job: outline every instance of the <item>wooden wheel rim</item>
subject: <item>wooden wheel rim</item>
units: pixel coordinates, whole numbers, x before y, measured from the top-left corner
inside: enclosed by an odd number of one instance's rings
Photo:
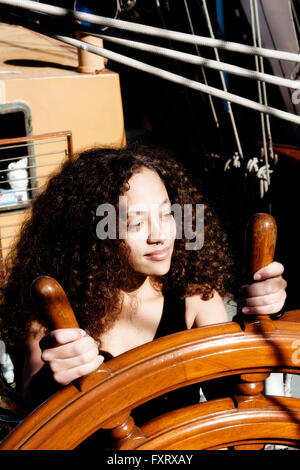
[[[72,449],[103,425],[108,420],[116,415],[132,408],[158,395],[182,386],[219,377],[244,373],[281,371],[293,373],[300,373],[295,346],[300,344],[300,324],[276,321],[272,331],[252,332],[244,332],[237,323],[228,323],[181,332],[157,340],[130,351],[107,362],[105,366],[89,376],[81,383],[81,391],[72,384],[56,394],[35,410],[3,441],[0,449]]]

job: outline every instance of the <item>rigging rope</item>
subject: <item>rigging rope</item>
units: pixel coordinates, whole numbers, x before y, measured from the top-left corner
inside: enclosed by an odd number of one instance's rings
[[[266,116],[266,124],[269,142],[269,150],[272,160],[274,160],[273,143],[271,128],[269,116],[267,114]],[[257,0],[255,0],[256,22],[257,26],[258,38],[258,46],[262,48],[261,30],[259,20],[258,11]],[[262,87],[263,91],[264,103],[266,105],[268,105],[267,91],[265,82],[263,80]],[[262,57],[260,57],[261,72],[264,73],[264,62]]]
[[[235,120],[230,101],[227,101],[228,109],[235,139],[238,151],[239,154],[241,158],[244,158],[239,136]],[[202,2],[208,27],[211,38],[214,38],[214,35],[212,25],[210,20],[210,16],[208,10],[206,0],[202,0]],[[228,91],[223,72],[219,71],[220,75],[223,89],[226,93]],[[218,64],[221,62],[217,48],[214,48],[214,51]]]
[[[259,103],[249,99],[212,87],[145,63],[106,49],[94,46],[85,42],[63,35],[57,35],[52,32],[47,32],[41,28],[38,30],[37,25],[31,22],[26,24],[26,27],[37,30],[39,32],[55,38],[70,45],[80,48],[125,65],[159,77],[177,84],[189,87],[204,93],[254,110],[263,113],[300,125],[300,116]],[[178,40],[184,40],[193,44],[204,43],[225,48],[231,49],[236,46],[241,50],[266,56],[269,52],[273,57],[279,54],[282,59],[283,54],[286,60],[290,59],[300,61],[300,56],[296,54],[286,53],[249,46],[245,46],[235,43],[228,43],[210,38],[203,38],[198,36],[161,29],[102,17],[85,13],[81,13],[63,8],[42,4],[27,0],[0,0],[0,5],[4,4],[29,10],[75,19],[82,20],[97,24],[113,25],[119,28],[141,30],[145,33],[157,35]],[[207,59],[166,49],[164,53],[175,54],[177,59],[180,53],[185,60],[188,57],[198,61],[210,62]],[[294,84],[293,88],[299,88],[300,82],[285,79],[285,83],[290,82]],[[145,44],[135,43],[138,47],[146,48],[151,46]],[[152,47],[156,50],[161,51],[162,48]],[[221,62],[220,67],[225,66]],[[278,76],[272,78],[278,80]]]
[[[204,46],[206,47],[219,48],[229,51],[261,56],[267,58],[271,58],[278,59],[300,63],[300,58],[299,54],[245,45],[233,42],[229,42],[221,40],[169,30],[151,26],[128,22],[128,21],[114,19],[92,14],[79,12],[68,9],[45,4],[38,3],[30,0],[0,0],[0,5],[2,4],[59,17],[63,17],[69,20],[75,20],[89,23],[97,25],[106,26],[127,31],[163,38],[170,39],[177,41]]]
[[[209,95],[208,97],[215,124],[218,129],[220,126],[219,122],[215,108],[212,97]],[[186,11],[189,24],[192,34],[195,35],[195,33],[192,20],[187,2],[187,0],[184,0],[185,9]],[[208,85],[208,83],[205,70],[204,68],[204,64],[205,60],[204,59],[200,62],[202,62],[200,66],[203,78],[205,84]],[[195,45],[197,56],[201,58],[201,56],[200,51],[198,45]]]
[[[259,166],[260,160],[256,157],[249,160],[246,169],[249,173],[255,172],[256,175],[260,182],[260,198],[262,199],[267,192],[271,183],[270,178],[270,174],[274,172],[270,170],[269,159],[269,152],[274,161],[271,130],[269,116],[262,113],[260,113],[263,144],[263,154],[265,163],[263,166]],[[257,0],[250,0],[251,26],[254,46],[262,46],[259,17]],[[266,85],[257,80],[259,102],[264,105],[268,105]],[[263,58],[255,56],[255,70],[264,72]],[[269,146],[267,146],[266,127],[269,141]],[[271,214],[271,205],[268,210]]]
[[[177,84],[191,88],[216,97],[254,110],[260,112],[267,113],[273,116],[296,124],[300,124],[300,116],[294,115],[285,111],[261,104],[246,98],[206,85],[165,70],[128,57],[123,55],[89,43],[70,37],[43,30],[36,25],[29,23],[25,26],[43,34],[54,38],[62,42],[95,54],[116,62],[159,77]]]
[[[264,146],[265,161],[267,181],[268,185],[270,185],[269,163],[268,159],[269,151],[272,158],[274,162],[274,159],[271,130],[270,124],[270,120],[268,115],[262,115],[262,119],[266,118],[265,119],[268,138],[269,144],[267,149],[266,135],[265,137]],[[254,28],[256,27],[257,37],[257,46],[261,46],[262,43],[261,36],[258,8],[257,0],[254,0],[254,17],[255,21]],[[267,92],[265,83],[260,84],[260,81],[259,83],[262,87],[263,97],[263,101],[265,105],[268,105]],[[260,64],[260,71],[264,72],[263,58],[259,58],[259,62],[257,62],[257,65]],[[256,35],[255,38],[256,41]]]
[[[250,3],[251,23],[252,35],[253,41],[253,43],[256,47],[257,43],[257,38],[256,29],[257,25],[256,18],[256,12],[254,9],[253,0],[250,0],[249,5]],[[267,154],[266,135],[265,128],[264,114],[261,113],[261,123],[262,133],[263,143],[265,155]],[[259,102],[263,104],[263,98],[262,93],[261,82],[257,80],[258,94]],[[255,67],[258,72],[260,69],[259,64],[259,60],[257,56],[255,56]]]
[[[100,34],[90,33],[106,41],[143,51],[156,54],[165,57],[182,61],[183,62],[202,66],[211,69],[233,74],[238,76],[255,80],[263,81],[270,84],[295,89],[300,89],[300,81],[278,77],[265,73],[263,73],[227,63],[209,59],[183,52],[141,42]]]

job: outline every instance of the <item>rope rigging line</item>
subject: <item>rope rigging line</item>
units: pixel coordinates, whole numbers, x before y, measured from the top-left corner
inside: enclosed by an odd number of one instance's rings
[[[231,102],[227,100],[228,109],[235,139],[238,151],[239,154],[242,159],[244,158],[239,136],[234,115],[232,109]],[[212,26],[209,13],[207,6],[206,0],[202,0],[202,2],[209,31],[211,38],[214,38],[214,35]],[[224,92],[228,92],[227,86],[225,80],[223,71],[219,71],[222,85]],[[217,48],[214,48],[214,52],[217,60],[217,63],[220,64],[220,59],[219,55],[218,50]]]
[[[271,129],[270,120],[268,115],[265,116],[266,120],[266,125],[268,137],[268,143],[269,141],[268,149],[271,157],[274,162],[273,142]],[[259,19],[258,9],[258,5],[257,0],[255,0],[254,7],[255,5],[255,15],[256,21],[257,37],[258,43],[256,44],[260,47],[262,47],[261,31]],[[262,82],[262,87],[264,103],[266,105],[268,105],[267,91],[265,82]],[[261,72],[264,73],[264,62],[262,57],[259,58],[260,68]]]
[[[134,68],[143,72],[148,73],[179,85],[185,86],[190,88],[226,101],[240,105],[259,112],[266,113],[280,119],[300,125],[300,116],[294,115],[288,112],[272,107],[261,104],[247,98],[241,97],[232,93],[226,92],[217,88],[209,86],[165,70],[128,57],[101,47],[93,45],[84,41],[60,34],[56,34],[40,27],[32,22],[25,23],[24,18],[19,18],[19,23],[26,27],[42,34],[48,36],[75,47],[95,54],[129,67]],[[5,0],[0,0],[0,4],[4,1]]]
[[[246,69],[230,64],[228,64],[185,53],[134,41],[102,35],[96,35],[106,40],[130,47],[134,47],[137,49],[152,53],[160,54],[160,55],[182,61],[203,66],[225,72],[234,74],[259,81],[265,82],[276,85],[288,87],[294,89],[300,89],[300,81],[287,79]],[[0,3],[15,3],[15,0],[0,0]],[[59,8],[59,10],[68,11],[65,9]],[[17,2],[23,4],[25,0],[22,2]],[[43,7],[46,5],[42,4],[40,5]],[[254,50],[258,50],[257,46]],[[32,4],[34,2],[28,2]],[[93,17],[95,15],[89,15]],[[204,84],[208,85],[207,82]],[[211,96],[208,92],[209,97]]]
[[[260,179],[260,196],[262,200],[266,189],[267,192],[270,184],[270,177],[268,155],[267,139],[266,134],[266,130],[265,115],[260,112],[261,128],[263,144],[263,150],[265,162],[265,166],[259,169],[258,162],[259,162],[258,158],[254,158],[251,160],[249,160],[247,168],[249,172],[255,171],[258,178],[264,178],[265,180]],[[251,26],[253,41],[254,46],[257,46],[258,39],[260,31],[258,11],[257,6],[257,2],[253,3],[253,0],[250,0]],[[258,96],[259,102],[265,104],[266,94],[263,94],[262,89],[262,84],[259,80],[257,83]],[[261,70],[260,66],[263,67],[262,61],[255,55],[255,67],[257,71]],[[260,171],[265,168],[265,173]]]
[[[197,90],[214,97],[252,109],[261,113],[268,114],[273,116],[296,124],[300,124],[300,116],[295,115],[285,111],[271,107],[262,103],[258,103],[252,100],[224,91],[218,89],[181,76],[176,74],[128,57],[106,49],[94,46],[85,42],[63,35],[56,35],[52,32],[47,32],[28,22],[25,26],[41,33],[55,38],[61,41],[96,54],[106,58],[147,73],[155,75],[163,79]],[[139,48],[150,51],[149,48],[153,48],[152,52],[157,51],[162,52],[170,57],[178,59],[179,54],[183,59],[187,58],[197,62],[209,63],[208,59],[188,54],[148,45],[131,41]],[[24,4],[34,4],[36,6],[35,2],[27,0],[20,1],[12,0],[0,0],[0,4],[21,4],[25,9]],[[280,79],[286,82],[292,82],[293,88],[300,88],[300,82],[284,79]],[[214,63],[215,68],[225,68],[223,63],[215,61],[209,61]],[[105,37],[106,39],[119,42],[127,40]],[[71,10],[55,7],[55,11],[58,8],[60,11],[74,13]],[[268,76],[276,80],[280,80],[279,77]],[[44,4],[37,4],[42,7],[49,6]],[[260,48],[254,47],[254,51]],[[227,63],[225,67],[231,67]],[[85,14],[93,17],[94,15]],[[258,72],[251,72],[254,74]]]
[[[257,37],[256,30],[257,24],[256,19],[255,17],[256,13],[254,10],[253,0],[249,0],[250,9],[251,17],[251,27],[252,33],[253,43],[256,47],[257,43]],[[262,135],[264,146],[264,150],[266,153],[266,140],[265,127],[264,116],[265,115],[261,114],[261,119]],[[259,101],[262,105],[263,101],[261,83],[258,79],[257,84]],[[255,67],[258,72],[260,69],[259,64],[259,60],[257,56],[254,57],[255,61]]]
[[[300,63],[300,58],[299,54],[245,45],[233,42],[230,42],[176,31],[168,30],[161,28],[133,23],[127,21],[114,19],[92,14],[79,12],[68,9],[45,4],[38,3],[31,0],[0,0],[0,5],[8,5],[14,7],[67,19],[67,20],[87,22],[96,25],[106,26],[114,28],[157,37],[164,38],[191,44],[214,48],[218,48],[230,51],[276,59],[290,61]]]
[[[270,174],[274,172],[270,168],[266,132],[266,125],[267,127],[269,142],[269,148],[272,148],[272,153],[270,152],[274,159],[272,143],[272,140],[269,116],[262,113],[260,113],[261,127],[263,144],[264,162],[263,167],[261,164],[261,159],[256,157],[248,159],[246,167],[246,174],[255,173],[255,174],[259,181],[259,189],[260,199],[262,199],[268,191],[270,186]],[[261,45],[260,23],[257,4],[257,0],[250,0],[251,27],[254,46]],[[262,91],[262,85],[266,85],[258,80],[257,82],[259,103],[264,106],[268,106],[266,87]],[[227,161],[224,168],[224,171],[228,171],[232,168],[240,168],[241,164],[237,153],[232,158]],[[264,72],[263,58],[255,56],[255,67],[257,72],[261,71]],[[271,213],[271,205],[269,201],[269,213]]]
[[[209,102],[216,127],[219,129],[220,127],[219,121],[213,101],[212,96],[208,95]],[[187,16],[190,28],[193,35],[195,35],[194,27],[187,2],[187,0],[184,0],[184,3]],[[203,78],[205,85],[209,86],[208,85],[208,83],[206,73],[204,67],[204,60],[205,62],[204,58],[201,62],[200,66]],[[198,57],[202,59],[200,51],[198,46],[196,43],[195,48]]]
[[[270,124],[269,116],[261,114],[263,120],[266,125],[267,132],[268,136],[268,141],[269,145],[267,147],[266,134],[264,137],[264,152],[265,166],[266,188],[266,193],[270,185],[270,178],[269,151],[271,156],[273,156],[273,161],[274,159],[272,144],[272,140]],[[256,28],[256,33],[255,38],[258,42],[255,45],[261,46],[262,43],[261,36],[259,17],[257,0],[254,0],[254,28]],[[265,83],[257,82],[261,85],[262,91],[263,103],[268,106],[267,92]],[[264,67],[263,58],[260,57],[257,63],[259,64],[261,72],[264,72]],[[259,177],[259,174],[256,175]]]
[[[205,58],[191,54],[158,46],[126,39],[119,38],[101,34],[92,34],[108,42],[114,43],[146,52],[153,53],[165,57],[178,60],[195,65],[199,65],[207,68],[233,74],[242,77],[260,81],[279,86],[295,89],[300,89],[300,81],[283,78],[260,72],[244,68],[234,65]]]
[[[262,199],[267,192],[271,184],[270,175],[274,171],[270,170],[269,159],[269,153],[274,162],[274,155],[273,151],[271,130],[269,116],[262,113],[260,113],[263,145],[264,160],[265,164],[259,167],[259,158],[254,158],[249,160],[247,166],[247,170],[250,174],[253,170],[260,181],[260,198]],[[257,0],[250,0],[251,26],[254,46],[261,45],[261,35]],[[259,101],[261,104],[268,105],[267,93],[265,84],[258,81],[257,84]],[[264,72],[263,58],[255,56],[255,64],[256,70]],[[266,128],[267,130],[269,145],[267,143]],[[271,214],[271,207],[269,207],[269,211]]]
[[[300,124],[300,116],[293,115],[287,112],[268,106],[266,106],[246,98],[209,86],[200,83],[165,70],[150,65],[135,59],[132,59],[118,53],[86,43],[86,42],[78,40],[65,36],[48,34],[51,36],[63,42],[104,57],[106,58],[137,69],[141,71],[155,75],[159,77],[180,85],[187,86],[191,88],[216,97],[236,104],[241,105],[259,112],[267,113],[273,116],[296,124]]]

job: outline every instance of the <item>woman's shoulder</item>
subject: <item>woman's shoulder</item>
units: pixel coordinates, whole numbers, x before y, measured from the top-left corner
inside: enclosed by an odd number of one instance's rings
[[[40,341],[41,338],[46,334],[47,330],[43,325],[36,320],[32,320],[34,321],[31,321],[28,327],[28,331],[27,340],[29,342],[36,341],[34,342]]]
[[[228,316],[224,304],[222,297],[218,293],[217,291],[214,291],[211,299],[207,300],[203,300],[199,294],[194,295],[185,297],[186,317],[186,322],[187,328],[206,326],[212,324],[220,323],[228,321]]]
[[[37,365],[35,364],[41,365],[42,363],[41,356],[41,352],[39,344],[41,340],[47,331],[45,327],[41,325],[38,321],[32,321],[30,324],[27,337],[25,341],[24,348],[25,355],[26,359],[30,361],[32,364]]]

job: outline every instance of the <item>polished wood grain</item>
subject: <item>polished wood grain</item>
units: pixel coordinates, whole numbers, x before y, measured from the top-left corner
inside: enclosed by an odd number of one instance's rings
[[[62,287],[56,280],[49,276],[40,276],[33,281],[31,288],[31,295],[38,309],[43,312],[43,316],[46,317],[52,329],[79,328],[78,323],[72,308]]]
[[[253,274],[260,269],[273,261],[276,246],[277,230],[276,221],[271,215],[262,213],[252,215],[247,225],[245,235],[245,260],[244,264],[245,276],[247,280],[251,280],[253,283]]]
[[[252,216],[248,222],[245,233],[244,250],[244,283],[252,283],[254,280],[253,275],[260,269],[273,262],[276,245],[277,235],[277,227],[275,219],[269,214],[257,213]],[[238,409],[252,408],[260,408],[263,404],[263,399],[264,381],[271,374],[241,374],[237,388],[239,393],[235,398]],[[245,331],[256,331],[265,332],[274,330],[274,326],[269,316],[261,315],[245,315],[241,314],[243,327]],[[236,450],[261,450],[264,446],[258,443],[256,444],[247,444],[234,446]]]
[[[244,332],[237,323],[228,323],[177,333],[137,348],[107,362],[105,371],[100,369],[86,378],[85,390],[81,391],[73,385],[68,386],[50,399],[29,415],[7,438],[1,445],[1,449],[73,449],[87,437],[113,419],[117,422],[119,416],[123,416],[128,411],[151,398],[184,385],[229,375],[244,374],[250,371],[257,374],[279,371],[299,373],[299,364],[295,363],[295,341],[300,341],[300,324],[290,323],[290,330],[281,330],[281,324],[289,324],[283,321],[275,321],[275,330],[267,333]],[[286,419],[293,421],[293,412],[286,410]],[[297,441],[299,435],[291,434],[289,439]],[[166,419],[172,424],[172,417]],[[235,408],[243,413],[244,409]],[[246,408],[254,409],[250,405]]]
[[[265,398],[264,404],[258,409],[251,408],[243,409],[237,409],[234,403],[230,398],[217,400],[213,405],[209,402],[197,405],[170,413],[168,417],[162,416],[143,426],[143,430],[148,437],[144,443],[137,447],[138,450],[160,450],[164,449],[173,450],[204,450],[233,447],[238,450],[245,449],[256,449],[261,447],[262,443],[276,443],[293,446],[300,444],[300,413],[299,400],[291,398],[276,397],[276,399]],[[242,446],[237,444],[243,442]]]

